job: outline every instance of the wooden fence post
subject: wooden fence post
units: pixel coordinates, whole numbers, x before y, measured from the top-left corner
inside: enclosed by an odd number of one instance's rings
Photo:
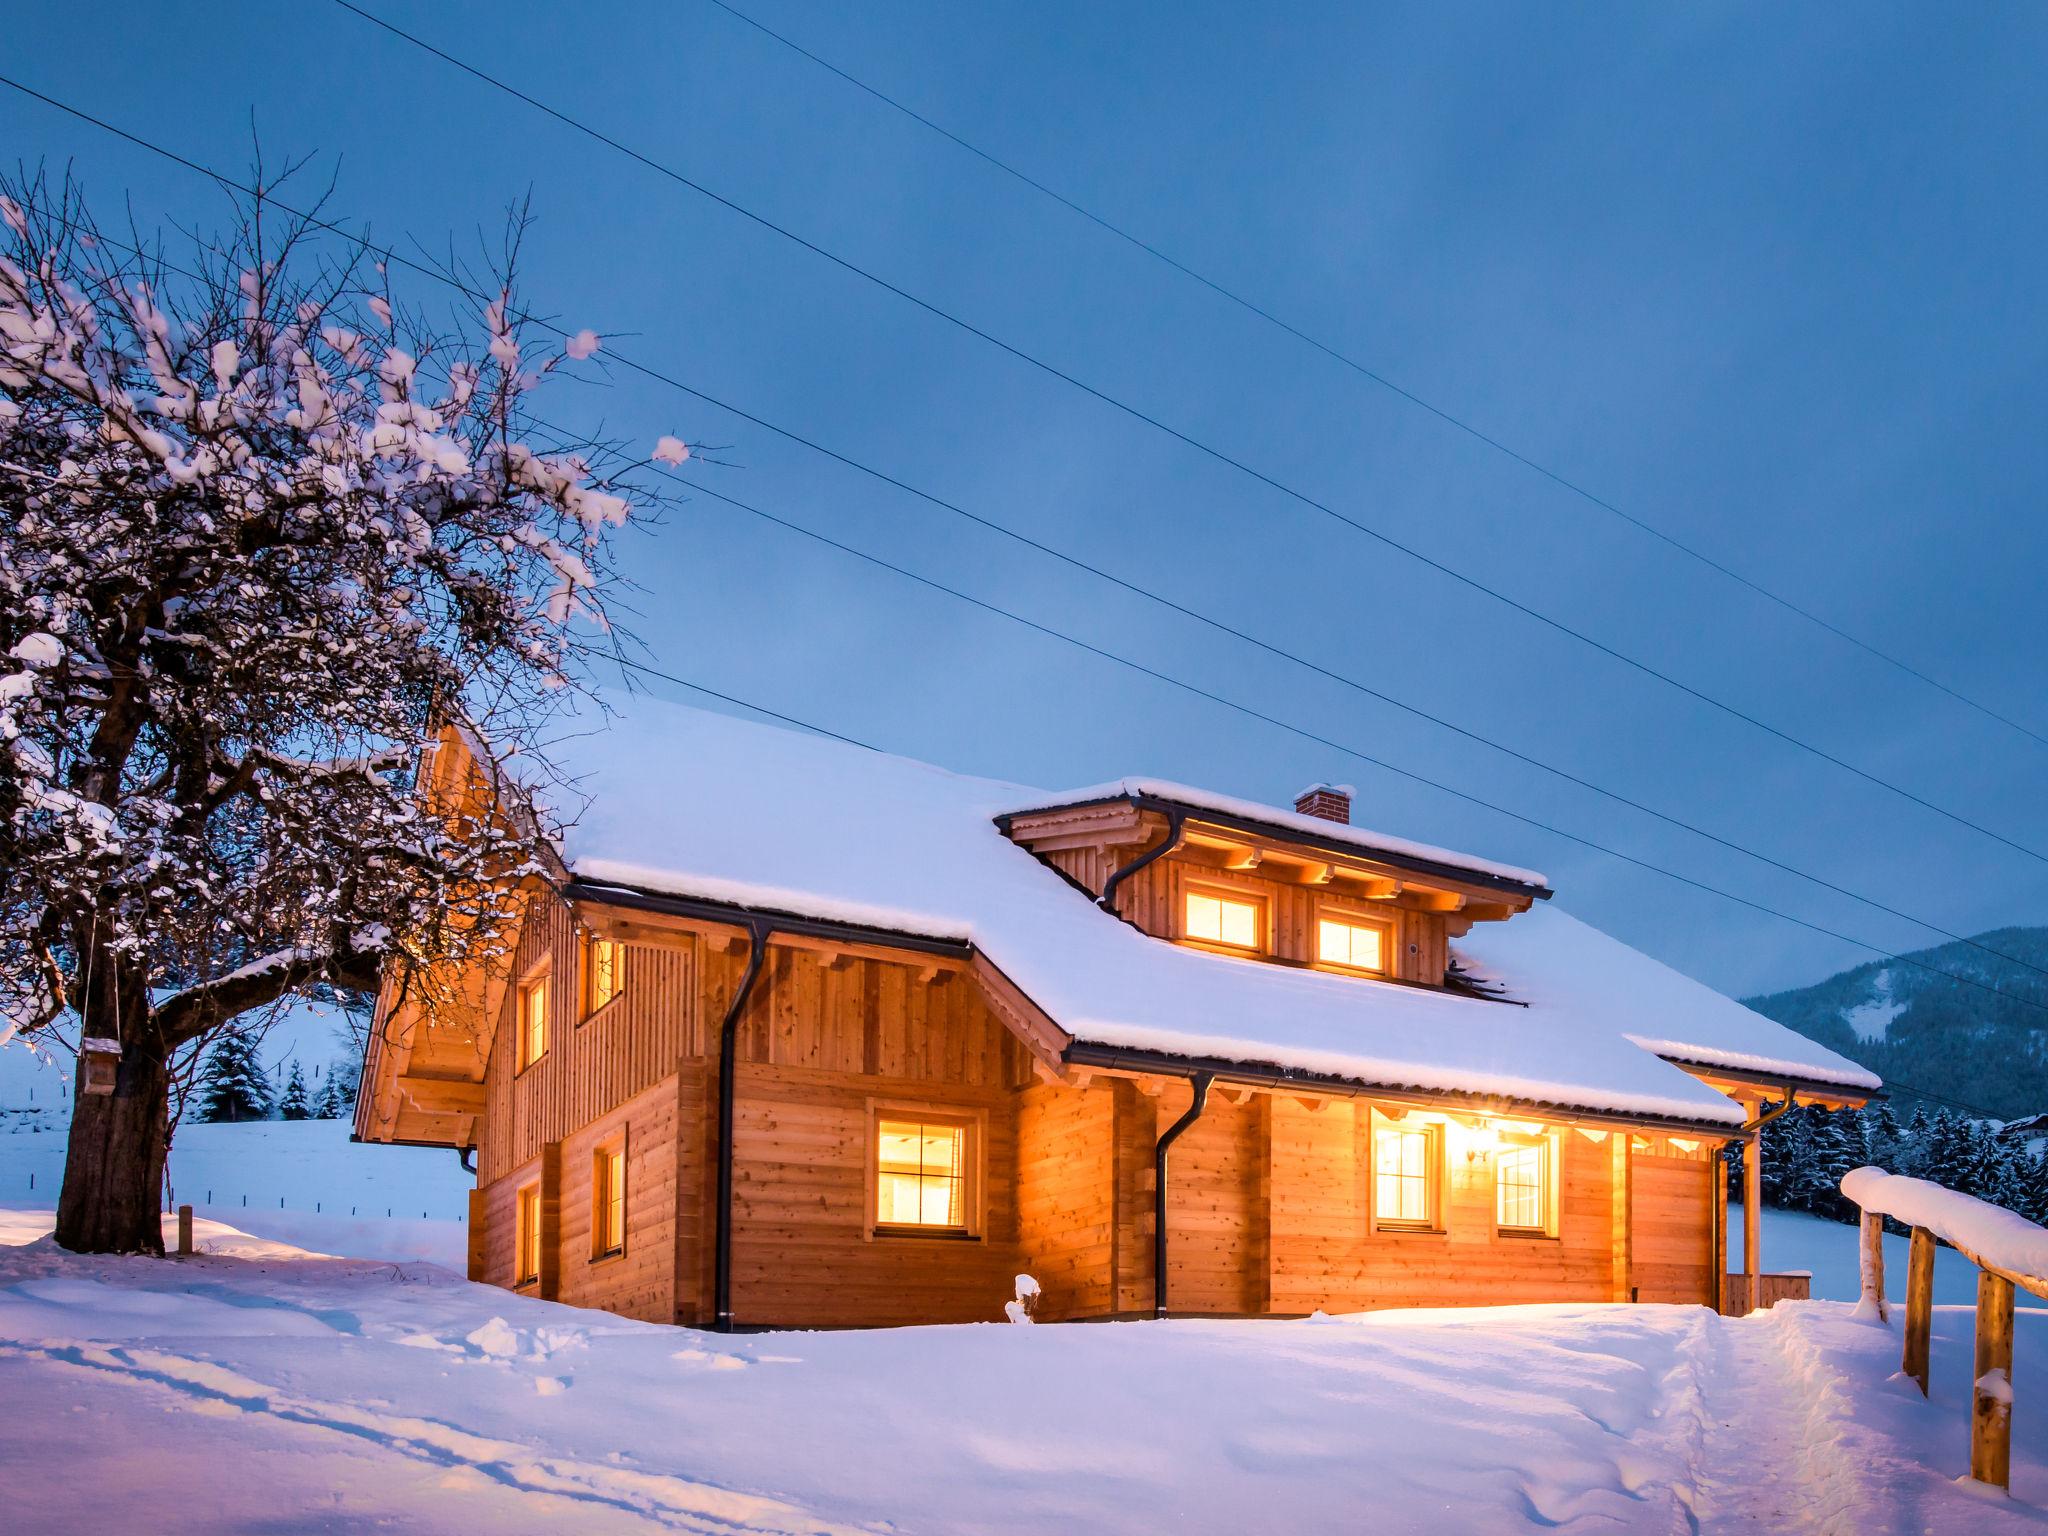
[[[1884,1217],[1880,1214],[1865,1209],[1861,1217],[1861,1295],[1859,1310],[1866,1304],[1874,1304],[1876,1319],[1881,1322],[1888,1322],[1889,1315],[1884,1286],[1882,1241]]]
[[[1971,1455],[1971,1478],[2009,1490],[2014,1304],[2014,1286],[2004,1276],[1980,1271],[1977,1292]]]
[[[193,1207],[189,1204],[182,1204],[177,1207],[177,1251],[180,1256],[189,1256],[194,1252],[193,1239]]]
[[[1911,1230],[1902,1367],[1903,1372],[1916,1381],[1924,1396],[1928,1395],[1932,1293],[1936,1241],[1931,1231],[1915,1225]]]

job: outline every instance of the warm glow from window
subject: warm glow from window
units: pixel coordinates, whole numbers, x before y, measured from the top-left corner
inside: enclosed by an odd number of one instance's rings
[[[1378,924],[1356,922],[1324,916],[1319,921],[1318,956],[1322,962],[1378,972],[1385,970],[1386,929]]]
[[[1548,1143],[1547,1139],[1526,1143],[1503,1144],[1495,1158],[1498,1224],[1502,1229],[1520,1231],[1546,1231],[1548,1224]]]
[[[597,1011],[619,994],[623,987],[624,965],[624,947],[618,941],[592,937],[586,945],[586,1015]]]
[[[903,1119],[884,1119],[877,1122],[877,1225],[964,1230],[967,1135],[965,1126]]]
[[[1185,936],[1190,939],[1249,949],[1259,948],[1259,908],[1256,902],[1199,892],[1189,892],[1186,897]]]
[[[618,1253],[623,1250],[625,1226],[625,1155],[623,1143],[614,1143],[596,1152],[593,1183],[593,1243],[595,1254],[600,1257]]]
[[[522,1070],[540,1059],[547,1050],[547,1004],[548,984],[545,976],[525,983],[518,991],[518,1006],[520,1065]]]
[[[1434,1189],[1439,1162],[1435,1149],[1437,1131],[1431,1126],[1395,1126],[1376,1129],[1374,1142],[1375,1216],[1378,1223],[1423,1226],[1433,1224],[1435,1208]]]
[[[538,1280],[540,1244],[540,1191],[537,1183],[520,1188],[517,1193],[515,1272],[515,1284],[525,1284]]]

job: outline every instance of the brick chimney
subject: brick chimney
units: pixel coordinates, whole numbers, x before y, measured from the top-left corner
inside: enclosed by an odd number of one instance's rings
[[[1299,793],[1294,801],[1297,813],[1348,825],[1350,821],[1351,803],[1355,791],[1351,785],[1334,785],[1319,783],[1310,786]]]

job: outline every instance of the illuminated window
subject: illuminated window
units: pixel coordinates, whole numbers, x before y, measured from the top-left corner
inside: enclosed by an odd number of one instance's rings
[[[878,1227],[964,1232],[968,1225],[966,1205],[967,1193],[968,1126],[963,1123],[905,1117],[880,1118],[876,1122],[876,1222]]]
[[[523,983],[517,993],[517,1015],[520,1071],[529,1067],[545,1054],[548,1042],[547,1033],[548,980],[544,974]]]
[[[618,941],[591,937],[585,944],[585,1015],[594,1014],[619,994],[623,987],[625,958],[623,945]]]
[[[1324,963],[1377,972],[1386,970],[1387,927],[1379,923],[1357,921],[1341,917],[1321,916],[1318,927],[1318,958]]]
[[[1235,899],[1221,895],[1190,890],[1186,897],[1185,936],[1190,939],[1248,949],[1259,948],[1259,905],[1256,901]]]
[[[1380,1125],[1375,1128],[1373,1147],[1375,1219],[1376,1225],[1422,1229],[1437,1226],[1438,1192],[1441,1164],[1441,1128],[1434,1125]]]
[[[1549,1225],[1549,1166],[1550,1144],[1547,1138],[1505,1138],[1495,1157],[1498,1226],[1504,1231],[1547,1232]]]
[[[540,1236],[540,1189],[537,1183],[524,1186],[517,1191],[515,1261],[515,1284],[524,1285],[537,1281],[539,1276]]]
[[[624,1141],[622,1136],[599,1148],[594,1155],[592,1228],[594,1256],[601,1258],[621,1253],[624,1247],[626,1166]]]

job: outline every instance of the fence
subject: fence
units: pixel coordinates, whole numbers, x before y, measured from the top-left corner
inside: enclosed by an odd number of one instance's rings
[[[1861,1167],[1844,1176],[1841,1190],[1861,1209],[1861,1310],[1888,1323],[1890,1309],[1885,1295],[1882,1239],[1885,1216],[1893,1217],[1910,1227],[1902,1370],[1928,1395],[1935,1242],[1942,1239],[1978,1268],[1972,1397],[1971,1478],[2009,1490],[2015,1289],[2048,1299],[2048,1231],[2006,1210],[1936,1184]]]

